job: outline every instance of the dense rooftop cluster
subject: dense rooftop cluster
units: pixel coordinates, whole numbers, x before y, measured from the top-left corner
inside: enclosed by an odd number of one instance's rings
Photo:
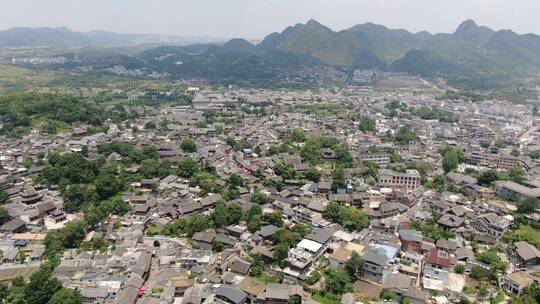
[[[150,95],[167,102],[110,105],[103,101],[48,94],[11,95],[0,99],[2,124],[0,143],[0,282],[0,297],[8,303],[149,303],[348,303],[389,301],[403,303],[468,303],[477,301],[533,303],[540,298],[540,203],[540,130],[531,106],[506,102],[451,99],[437,91],[376,91],[364,86],[351,85],[338,93],[328,92],[225,89],[186,87],[166,92],[153,91]],[[116,92],[133,101],[148,92]],[[77,112],[67,110],[85,104]]]

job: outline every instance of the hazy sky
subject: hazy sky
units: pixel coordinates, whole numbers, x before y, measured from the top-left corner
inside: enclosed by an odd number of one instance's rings
[[[21,26],[64,26],[77,31],[106,30],[124,33],[151,33],[230,38],[234,37],[261,38],[272,32],[283,30],[286,26],[309,20],[312,16],[317,20],[335,30],[344,29],[356,24],[371,22],[385,25],[391,28],[403,28],[413,31],[427,30],[431,32],[452,32],[464,19],[474,19],[478,24],[490,26],[495,29],[512,29],[520,33],[540,33],[540,0],[193,0],[189,1],[185,0],[0,0],[0,29]]]

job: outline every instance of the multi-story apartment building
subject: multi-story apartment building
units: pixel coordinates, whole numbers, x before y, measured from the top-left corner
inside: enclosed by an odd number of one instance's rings
[[[390,187],[403,188],[414,189],[420,186],[420,182],[421,176],[417,170],[407,170],[403,173],[401,172],[397,172],[390,170],[384,169],[379,171],[379,181],[378,179],[379,184],[383,186]]]
[[[361,162],[366,162],[370,161],[375,163],[378,165],[382,166],[386,165],[390,163],[390,156],[388,153],[384,152],[379,152],[381,153],[371,153],[361,154],[359,158]]]

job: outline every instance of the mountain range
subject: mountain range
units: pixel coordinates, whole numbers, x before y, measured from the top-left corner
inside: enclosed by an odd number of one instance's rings
[[[169,35],[145,34],[121,34],[105,31],[101,31],[79,32],[70,30],[64,27],[59,27],[55,28],[47,27],[32,28],[28,27],[18,27],[0,31],[0,47],[31,47],[44,46],[67,47],[102,46],[120,46],[140,44],[167,44],[184,45],[196,43],[209,43],[221,40],[215,38],[195,37],[189,37]]]
[[[442,76],[455,85],[472,88],[492,88],[507,84],[512,80],[537,74],[540,70],[540,36],[533,34],[518,34],[509,30],[496,31],[484,26],[478,26],[472,19],[462,22],[453,33],[432,34],[427,32],[412,33],[405,30],[390,29],[384,26],[371,23],[357,25],[343,31],[334,31],[314,20],[289,27],[281,32],[268,35],[259,43],[255,45],[243,39],[233,39],[222,45],[199,45],[197,53],[191,52],[186,48],[159,48],[146,51],[140,55],[147,61],[163,68],[173,74],[178,73],[184,76],[191,75],[194,60],[201,71],[212,71],[216,77],[234,62],[232,66],[250,71],[245,65],[255,62],[257,66],[278,67],[305,65],[324,65],[346,70],[374,68],[386,70],[402,71],[426,77]],[[167,53],[171,62],[184,62],[183,66],[167,66],[165,61],[156,62],[152,59]]]
[[[453,33],[432,34],[427,32],[412,33],[402,29],[390,29],[384,26],[371,23],[362,24],[340,31],[335,31],[311,19],[306,23],[288,27],[281,32],[271,33],[256,45],[242,38],[232,39],[223,44],[202,43],[185,46],[163,46],[144,50],[136,56],[140,63],[150,68],[167,72],[173,76],[242,79],[271,77],[276,70],[296,69],[300,66],[330,66],[347,71],[372,68],[407,72],[426,77],[442,76],[452,84],[472,88],[491,88],[506,84],[511,80],[536,75],[540,70],[540,36],[533,34],[518,34],[510,30],[496,31],[469,20],[462,22]],[[133,34],[125,35],[106,32],[74,32],[64,28],[46,29],[19,28],[0,32],[0,45],[27,46],[49,44],[65,46],[77,46],[91,44],[104,45],[138,43],[156,38]]]

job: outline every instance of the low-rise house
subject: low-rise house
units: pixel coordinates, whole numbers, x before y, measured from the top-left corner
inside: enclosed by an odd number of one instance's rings
[[[383,287],[383,291],[387,291],[395,293],[397,298],[394,300],[401,301],[403,298],[411,288],[415,288],[412,280],[409,276],[399,273],[391,273],[386,276],[384,280]]]
[[[461,247],[456,250],[456,260],[458,261],[467,262],[475,260],[475,256],[474,252],[471,248],[467,247]]]
[[[454,229],[459,227],[464,224],[464,219],[461,217],[455,215],[449,214],[444,214],[437,222],[438,224],[446,228],[450,229]]]
[[[517,271],[503,276],[501,281],[501,285],[502,289],[509,293],[515,294],[517,295],[521,295],[524,289],[534,283],[534,279],[530,277],[527,273],[521,271]]]
[[[365,277],[369,280],[376,282],[383,282],[383,274],[385,269],[394,259],[396,255],[398,250],[390,246],[386,245],[374,245],[376,246],[369,247],[364,250],[364,257],[363,255],[364,263],[363,272]]]
[[[358,293],[367,298],[377,298],[381,295],[382,289],[382,285],[360,280],[353,283],[353,289],[355,293]],[[355,303],[357,302],[352,302]]]
[[[296,222],[310,224],[316,223],[322,219],[322,214],[318,212],[313,211],[305,207],[301,206],[297,206],[293,208],[293,218]]]
[[[237,273],[243,275],[247,275],[249,272],[251,265],[250,263],[239,259],[235,259],[234,261],[230,263],[229,267],[231,272]]]
[[[215,293],[215,297],[220,300],[230,304],[242,304],[246,303],[247,299],[247,294],[239,289],[234,287],[225,285],[221,285],[220,287],[216,289]]]
[[[524,241],[520,241],[513,244],[514,250],[515,255],[518,260],[521,267],[526,267],[538,265],[540,264],[540,251],[534,246]]]
[[[244,225],[231,225],[225,228],[228,235],[234,238],[239,239],[243,233],[247,231],[247,227]]]
[[[329,261],[331,267],[336,269],[344,267],[345,263],[351,258],[352,252],[353,251],[351,251],[341,247],[337,249],[328,257]]]
[[[13,234],[16,233],[21,233],[26,231],[26,223],[20,219],[19,218],[15,218],[11,220],[0,226],[0,232],[9,233]]]
[[[512,181],[495,181],[496,194],[500,197],[506,199],[523,199],[529,197],[540,197],[540,188],[530,188],[517,183]]]
[[[422,240],[422,236],[420,232],[413,230],[403,229],[399,231],[399,238],[401,242],[401,250],[420,253],[421,251]]]
[[[235,287],[247,294],[247,304],[253,304],[260,303],[260,300],[264,295],[267,285],[267,284],[261,281],[251,277],[246,277]]]
[[[379,205],[379,210],[382,218],[387,218],[395,216],[399,214],[399,207],[397,203],[389,202],[387,203],[383,203]]]
[[[254,233],[251,239],[256,244],[260,244],[261,242],[268,241],[272,241],[273,237],[279,228],[275,226],[270,224],[268,225],[262,226],[258,231]]]
[[[269,283],[266,288],[263,298],[262,303],[267,304],[286,304],[293,295],[299,295],[302,303],[306,302],[309,298],[309,294],[303,290],[302,286],[298,285],[279,284],[273,283]]]
[[[174,289],[174,295],[177,296],[183,296],[186,290],[191,287],[195,284],[195,280],[193,279],[188,278],[184,277],[174,277],[170,279],[171,285]]]
[[[439,269],[446,270],[446,271],[450,270],[451,264],[451,258],[449,253],[445,251],[440,250],[436,248],[432,249],[424,260],[424,262],[425,266],[434,268]]]
[[[457,249],[457,243],[454,241],[442,239],[438,239],[436,243],[436,248],[442,251],[448,252],[451,253],[455,253]]]
[[[211,263],[213,255],[211,250],[196,250],[184,249],[180,254],[178,260],[179,266],[183,268],[190,269],[196,266],[199,267],[205,268]]]
[[[508,220],[507,218],[501,217],[494,213],[486,213],[488,214],[483,214],[474,219],[471,223],[471,227],[475,229],[480,232],[485,233],[497,239],[501,238],[504,234],[512,225],[512,221]]]
[[[225,247],[229,247],[231,248],[235,246],[236,244],[236,240],[233,238],[227,235],[223,234],[216,234],[215,239],[214,237],[214,242],[219,242],[225,246]]]
[[[454,172],[450,172],[446,174],[447,179],[453,183],[457,185],[464,186],[469,185],[473,185],[478,183],[477,179],[468,175],[463,174]]]
[[[193,244],[195,246],[201,249],[205,250],[209,250],[212,248],[212,244],[214,240],[216,234],[212,231],[202,231],[194,234],[192,238]]]

